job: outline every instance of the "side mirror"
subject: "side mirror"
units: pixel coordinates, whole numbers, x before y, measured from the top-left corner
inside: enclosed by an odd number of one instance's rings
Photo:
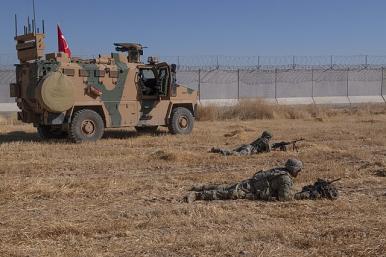
[[[176,64],[171,64],[171,72],[174,73],[175,73],[177,68]]]

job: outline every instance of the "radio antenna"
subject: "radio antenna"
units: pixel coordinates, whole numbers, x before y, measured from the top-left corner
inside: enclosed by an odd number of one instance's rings
[[[36,33],[36,20],[35,5],[35,0],[32,1],[33,7],[33,32]]]
[[[17,29],[18,31],[17,17],[16,13],[15,15],[15,37],[16,37],[18,33]]]

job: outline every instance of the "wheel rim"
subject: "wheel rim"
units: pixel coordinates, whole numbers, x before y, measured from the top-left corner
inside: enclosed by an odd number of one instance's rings
[[[180,127],[180,128],[185,129],[188,127],[189,123],[187,117],[183,116],[179,118],[178,123]]]
[[[95,134],[96,129],[96,125],[94,121],[90,120],[84,120],[81,125],[81,131],[83,135],[87,136],[91,136]]]

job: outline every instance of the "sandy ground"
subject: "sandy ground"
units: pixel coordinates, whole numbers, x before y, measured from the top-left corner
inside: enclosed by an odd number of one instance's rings
[[[40,142],[32,127],[27,125],[0,125],[0,256],[219,256],[386,256],[386,176],[386,114],[358,116],[342,116],[326,119],[273,120],[197,122],[194,134],[187,136],[173,136],[161,131],[156,135],[139,135],[131,130],[112,130],[107,132],[104,139],[96,143],[75,145],[64,141]],[[295,181],[295,191],[319,178],[333,179],[342,177],[336,184],[342,194],[338,200],[275,202],[262,202],[245,200],[184,203],[180,201],[192,185],[206,183],[229,183],[247,178],[258,170],[282,165],[288,157],[297,157],[305,163],[305,169]],[[250,141],[265,129],[272,131],[275,141],[288,140],[304,137],[307,141],[300,143],[299,152],[275,152],[248,157],[227,157],[206,153],[211,146],[232,147]]]

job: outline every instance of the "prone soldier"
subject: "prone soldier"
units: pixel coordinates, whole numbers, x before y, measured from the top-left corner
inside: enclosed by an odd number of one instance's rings
[[[291,190],[293,183],[292,178],[295,178],[303,168],[302,162],[296,159],[288,159],[284,167],[279,167],[264,171],[257,172],[253,177],[234,184],[224,185],[206,185],[197,187],[193,187],[187,196],[185,196],[184,200],[189,203],[198,200],[204,200],[208,201],[213,200],[231,200],[240,199],[259,200],[272,201],[276,200],[283,201],[287,201],[292,199]]]
[[[272,138],[272,134],[268,131],[264,131],[261,136],[254,141],[249,144],[244,144],[232,150],[228,149],[218,148],[213,147],[210,151],[212,153],[220,153],[224,155],[229,155],[244,156],[265,152],[269,152],[271,151],[271,147],[269,143],[270,139]]]

